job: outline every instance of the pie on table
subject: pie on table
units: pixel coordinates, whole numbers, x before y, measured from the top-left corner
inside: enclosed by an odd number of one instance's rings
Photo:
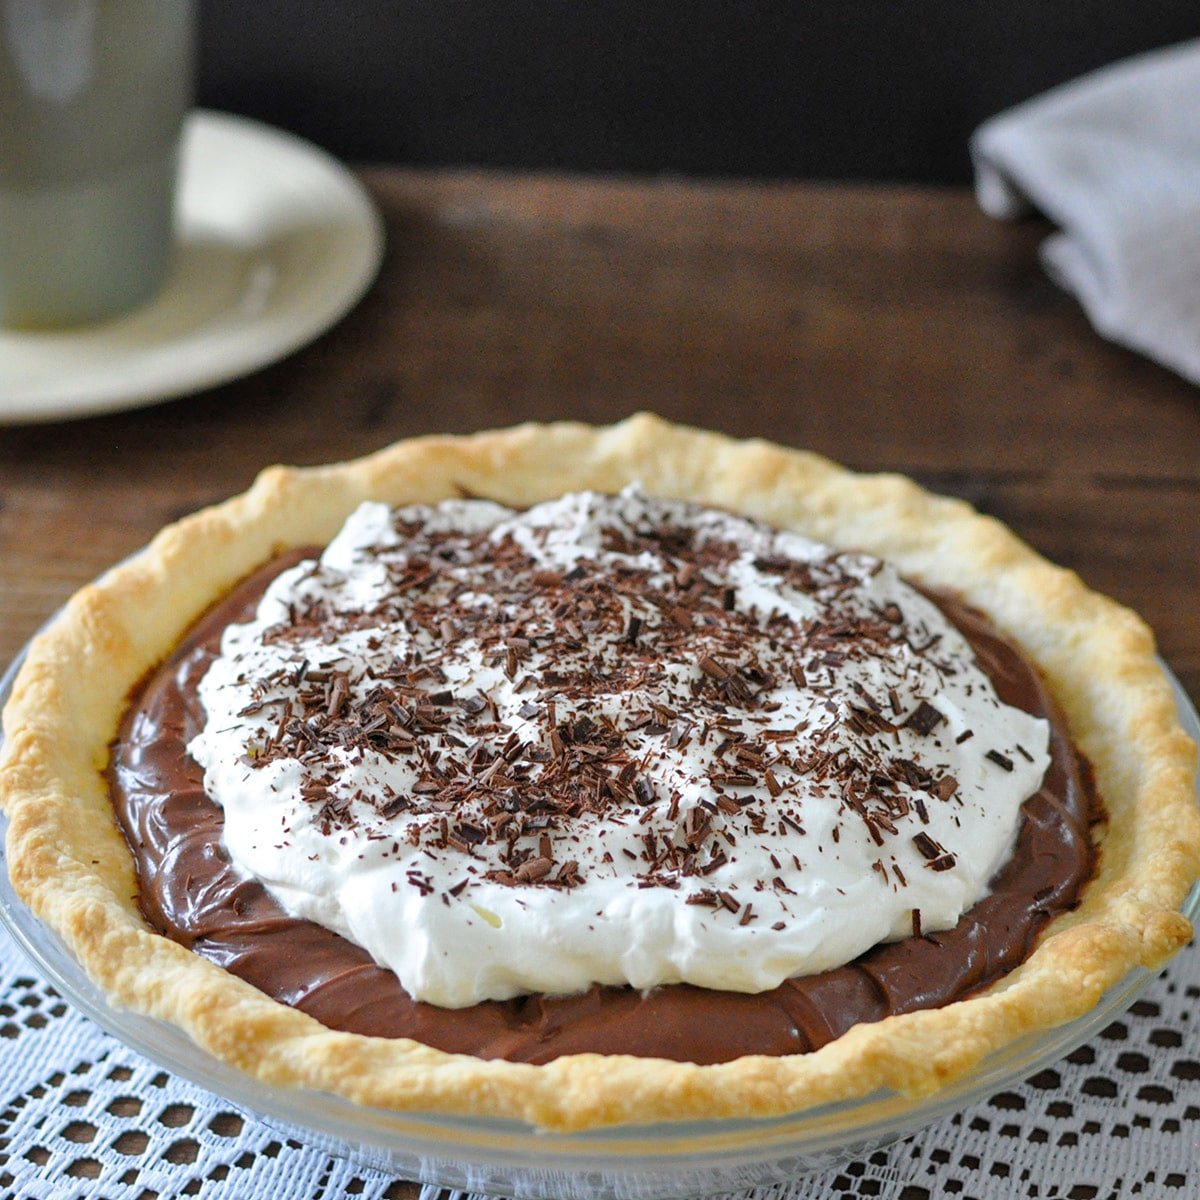
[[[1039,557],[1000,524],[895,476],[858,476],[813,455],[637,418],[606,429],[564,424],[407,441],[348,465],[266,471],[248,493],[170,526],[142,553],[78,593],[30,649],[7,708],[0,780],[15,887],[116,1002],[177,1024],[220,1059],[267,1082],[334,1092],[365,1105],[514,1117],[558,1129],[702,1117],[771,1115],[888,1088],[922,1094],[958,1077],[1012,1038],[1080,1015],[1135,965],[1157,966],[1191,936],[1179,907],[1200,866],[1191,746],[1143,622]]]

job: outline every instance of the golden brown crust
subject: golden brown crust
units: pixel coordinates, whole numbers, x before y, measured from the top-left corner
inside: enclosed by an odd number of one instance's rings
[[[813,454],[691,430],[644,415],[605,429],[567,423],[404,442],[353,463],[301,470],[272,467],[244,494],[165,529],[146,550],[79,592],[31,646],[3,718],[8,735],[0,762],[0,802],[10,817],[9,862],[15,888],[36,914],[54,928],[113,1001],[179,1025],[217,1057],[269,1083],[331,1091],[361,1103],[403,1109],[516,1117],[558,1130],[699,1117],[768,1116],[887,1088],[923,1094],[970,1070],[981,1057],[1017,1036],[1082,1015],[1132,966],[1156,966],[1188,940],[1191,927],[1177,910],[1200,869],[1200,823],[1194,797],[1195,748],[1178,725],[1170,685],[1156,662],[1151,633],[1133,613],[1086,589],[1074,574],[1047,563],[999,523],[897,476],[857,476]],[[102,770],[130,688],[170,651],[188,625],[239,578],[283,547],[328,541],[360,500],[435,501],[468,490],[521,506],[581,488],[613,491],[638,479],[653,493],[723,506],[823,540],[886,557],[924,585],[953,589],[984,611],[1040,665],[1095,773],[1109,815],[1100,870],[1078,910],[1058,921],[1030,959],[982,997],[857,1027],[814,1054],[776,1058],[756,1056],[714,1066],[583,1054],[535,1066],[449,1055],[415,1043],[332,1032],[147,929],[136,910],[132,860],[113,819]]]

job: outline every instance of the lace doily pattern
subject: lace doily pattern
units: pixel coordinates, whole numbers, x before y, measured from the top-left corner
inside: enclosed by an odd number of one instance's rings
[[[184,1197],[263,1195],[285,1200],[328,1200],[341,1196],[380,1200],[464,1200],[464,1194],[423,1187],[331,1157],[237,1113],[224,1102],[151,1064],[100,1031],[31,971],[8,936],[0,932],[0,1200],[173,1200]],[[1195,1161],[1200,1121],[1200,948],[1188,947],[1124,1017],[1060,1063],[926,1130],[858,1161],[788,1184],[744,1194],[737,1200],[990,1200],[1000,1197],[1022,1200],[1182,1200],[1200,1191],[1200,1168]]]

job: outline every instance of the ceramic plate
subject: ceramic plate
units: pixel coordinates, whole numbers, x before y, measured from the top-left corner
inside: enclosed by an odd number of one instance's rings
[[[383,252],[383,222],[365,190],[340,163],[305,140],[241,117],[198,110],[189,116],[183,140],[176,257],[168,282],[154,301],[118,319],[69,331],[39,332],[0,331],[0,422],[17,423],[57,420],[148,405],[232,380],[278,360],[318,336],[348,311],[375,278]]]

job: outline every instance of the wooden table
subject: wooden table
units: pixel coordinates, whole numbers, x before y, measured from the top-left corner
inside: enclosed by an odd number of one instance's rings
[[[165,522],[247,487],[258,468],[277,461],[312,463],[358,455],[402,436],[560,417],[607,422],[644,407],[685,422],[816,449],[857,468],[899,470],[998,515],[1046,554],[1141,612],[1157,630],[1164,656],[1196,698],[1200,690],[1200,393],[1168,373],[1095,337],[1075,304],[1045,280],[1034,255],[1045,225],[1001,226],[982,218],[965,192],[843,186],[643,183],[377,170],[364,174],[387,219],[389,250],[379,281],[360,307],[316,344],[250,379],[161,407],[75,423],[0,431],[0,656],[6,660],[73,589],[148,539]],[[397,1184],[392,1195],[415,1196],[417,1188]]]
[[[323,338],[286,361],[243,381],[163,406],[68,424],[0,430],[0,653],[6,661],[72,589],[144,542],[166,521],[247,487],[258,468],[277,461],[312,463],[357,455],[400,437],[428,431],[465,431],[532,418],[573,417],[603,423],[645,407],[670,418],[818,450],[856,468],[899,470],[1001,517],[1040,550],[1141,612],[1157,630],[1163,654],[1195,698],[1200,696],[1200,392],[1147,362],[1098,339],[1073,301],[1046,280],[1035,259],[1044,224],[1000,225],[983,218],[965,192],[893,187],[628,182],[378,169],[364,174],[388,221],[388,251],[380,278],[363,303]]]

